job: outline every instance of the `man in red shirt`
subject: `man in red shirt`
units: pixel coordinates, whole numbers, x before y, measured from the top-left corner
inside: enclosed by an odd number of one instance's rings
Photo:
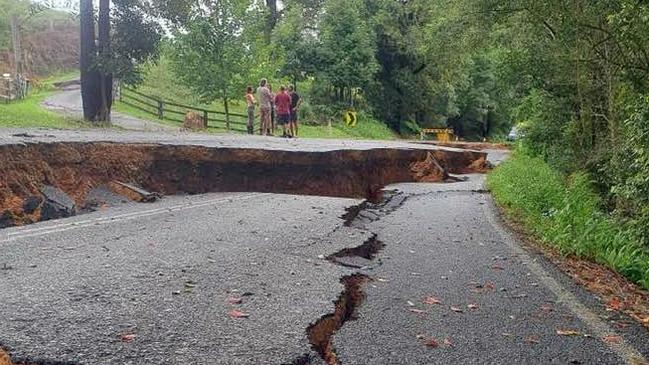
[[[281,85],[280,91],[275,97],[275,103],[277,114],[278,124],[283,126],[283,137],[288,138],[292,138],[291,134],[287,132],[287,128],[290,121],[291,111],[291,98],[286,91],[285,87]]]

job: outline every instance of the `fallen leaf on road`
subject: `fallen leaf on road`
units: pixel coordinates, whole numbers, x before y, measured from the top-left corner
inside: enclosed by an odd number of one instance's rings
[[[229,312],[229,315],[233,318],[248,318],[250,315],[239,310],[233,310]]]
[[[572,330],[557,330],[556,333],[561,336],[579,336],[580,334],[580,332]]]
[[[616,344],[620,343],[622,340],[621,336],[613,335],[608,335],[610,336],[605,336],[602,338],[604,342]]]
[[[424,304],[431,305],[438,305],[443,303],[438,299],[434,297],[430,296],[428,297],[426,297],[423,301]]]
[[[523,294],[525,293],[521,294],[520,294],[512,296],[512,298],[516,299],[520,299],[528,297],[527,296],[527,294]]]
[[[443,342],[445,346],[450,347],[454,347],[454,346],[450,338],[448,337],[446,338],[445,338]]]
[[[467,307],[472,310],[476,310],[478,309],[478,305],[476,304],[471,303],[470,305],[469,303]]]
[[[423,310],[418,309],[412,308],[411,307],[410,312],[417,314],[422,314],[427,313]]]
[[[382,278],[380,278],[375,279],[379,282],[387,282],[390,280]]]
[[[455,312],[459,313],[463,313],[463,310],[460,308],[455,306],[451,306],[450,309]]]
[[[492,269],[497,271],[501,271],[505,270],[504,267],[498,265],[494,265],[493,264]]]
[[[606,310],[609,311],[620,311],[622,308],[622,303],[619,298],[615,297],[614,297],[606,303]]]
[[[526,343],[539,344],[540,342],[540,340],[538,336],[528,336],[524,338],[524,340]]]
[[[124,342],[131,342],[135,339],[136,335],[134,334],[126,334],[121,336],[121,341]]]
[[[227,300],[229,304],[233,305],[242,304],[243,300],[244,299],[240,298],[231,297]]]
[[[477,283],[472,291],[475,293],[484,293],[495,290],[495,284],[490,282],[488,282],[484,284]]]
[[[407,301],[408,306],[413,307],[416,305],[411,301]]]
[[[439,344],[436,339],[432,338],[425,338],[423,341],[424,345],[428,347],[435,348],[439,347]]]

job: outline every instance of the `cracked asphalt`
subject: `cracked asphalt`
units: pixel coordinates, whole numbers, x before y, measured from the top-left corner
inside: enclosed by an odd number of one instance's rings
[[[333,302],[343,289],[339,278],[359,272],[374,279],[363,287],[367,300],[357,310],[356,320],[347,321],[332,339],[340,364],[641,364],[649,353],[649,339],[645,330],[633,324],[621,332],[612,326],[618,315],[606,312],[598,300],[574,284],[544,259],[527,251],[502,227],[488,194],[484,190],[484,175],[470,175],[467,182],[447,184],[401,184],[387,187],[406,199],[393,209],[373,212],[371,219],[344,226],[345,209],[362,201],[350,199],[247,193],[168,197],[154,204],[125,204],[77,217],[0,231],[0,342],[17,358],[89,364],[287,364],[308,353],[313,359],[312,364],[322,364],[307,339],[306,327],[335,310]],[[346,268],[324,259],[340,250],[359,246],[375,234],[386,247],[363,269]],[[234,308],[250,316],[244,319],[229,316]],[[621,335],[616,344],[603,341],[602,336]],[[442,304],[423,304],[426,297],[436,297]],[[573,336],[558,336],[557,330],[579,333]],[[502,154],[492,153],[492,160],[502,160]],[[228,303],[241,298],[242,304]]]

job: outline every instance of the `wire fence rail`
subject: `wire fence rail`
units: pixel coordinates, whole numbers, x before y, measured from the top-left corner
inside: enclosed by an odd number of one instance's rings
[[[121,85],[119,89],[119,101],[124,104],[162,120],[166,120],[176,122],[182,125],[188,112],[194,112],[201,116],[204,120],[208,128],[230,132],[237,132],[246,133],[247,115],[236,113],[213,110],[192,106],[182,104],[166,100],[140,92],[130,87]]]

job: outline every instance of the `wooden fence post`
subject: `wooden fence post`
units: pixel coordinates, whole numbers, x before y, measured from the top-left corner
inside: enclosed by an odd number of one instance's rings
[[[203,110],[203,117],[206,128],[208,125],[209,120],[208,116],[208,112],[207,110]]]
[[[164,117],[164,104],[162,100],[158,98],[157,103],[157,109],[158,117],[161,121]]]
[[[227,96],[225,96],[224,99],[225,114],[226,120],[226,128],[229,133],[230,131],[230,122],[229,105]]]

